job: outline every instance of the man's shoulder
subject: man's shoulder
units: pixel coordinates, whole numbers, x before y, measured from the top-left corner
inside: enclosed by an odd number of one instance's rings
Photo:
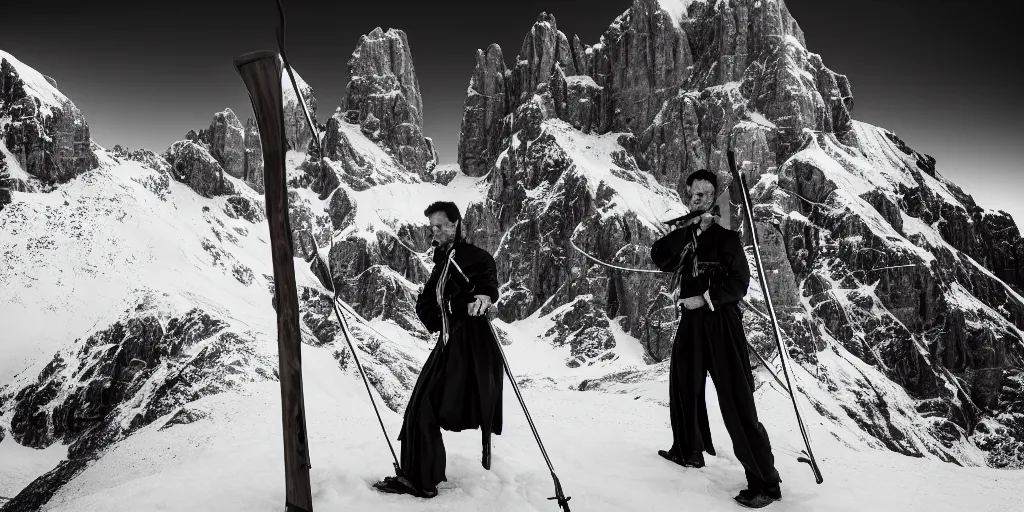
[[[459,246],[457,250],[467,257],[470,258],[493,258],[492,254],[486,250],[467,241],[463,241]]]
[[[727,228],[717,223],[714,223],[706,230],[717,239],[721,241],[725,241],[734,238],[739,238],[740,234],[738,231]]]

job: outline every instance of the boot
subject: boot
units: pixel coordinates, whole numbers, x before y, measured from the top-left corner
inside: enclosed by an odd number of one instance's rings
[[[685,458],[679,457],[676,453],[671,450],[659,450],[658,452],[660,456],[672,462],[685,467],[702,468],[705,464],[702,453],[698,453],[690,458]]]
[[[748,485],[748,489],[742,491],[734,498],[739,504],[749,508],[757,509],[765,507],[771,504],[772,502],[781,500],[781,490],[779,484],[771,484],[758,488]]]
[[[436,486],[431,486],[427,488],[418,488],[404,476],[389,476],[374,484],[373,487],[384,493],[395,494],[407,494],[422,498],[432,498],[437,496],[438,492]]]
[[[484,469],[490,470],[491,460],[491,433],[488,431],[484,431],[482,434],[482,455],[481,462]]]

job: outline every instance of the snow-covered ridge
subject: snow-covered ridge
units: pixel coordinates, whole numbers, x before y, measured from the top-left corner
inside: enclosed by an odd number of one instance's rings
[[[298,105],[298,98],[287,69],[283,69],[282,74],[282,103],[286,106],[290,104]],[[293,68],[291,70],[294,76],[296,84],[307,102],[307,109],[310,94],[312,89],[303,79],[297,71]],[[284,67],[282,62],[282,68]]]
[[[663,10],[668,13],[673,22],[674,25],[678,27],[682,21],[687,15],[690,5],[696,2],[705,2],[708,0],[658,0],[658,3]]]
[[[574,75],[566,77],[566,84],[571,85],[577,84],[596,89],[601,89],[602,87],[598,86],[592,77],[585,75]],[[474,94],[478,94],[471,89],[469,90]]]
[[[0,50],[0,60],[7,60],[25,83],[26,91],[29,95],[39,98],[44,107],[60,109],[70,100],[46,79],[44,75],[33,68],[25,64],[7,52]]]
[[[576,166],[577,171],[586,176],[593,195],[597,196],[597,187],[602,182],[606,182],[621,200],[616,202],[613,209],[604,213],[609,215],[633,212],[653,231],[658,232],[663,229],[663,221],[689,212],[676,191],[662,185],[647,173],[634,169],[624,169],[615,161],[614,154],[625,154],[625,150],[617,141],[627,133],[583,134],[561,119],[550,119],[543,122],[544,130],[554,136],[558,144]]]

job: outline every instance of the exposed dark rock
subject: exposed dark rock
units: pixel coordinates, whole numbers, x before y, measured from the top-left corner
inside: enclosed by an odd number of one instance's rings
[[[445,166],[438,166],[431,171],[432,181],[444,185],[448,185],[458,175],[458,169],[453,167]]]
[[[187,406],[182,408],[169,419],[160,428],[161,431],[171,428],[177,425],[183,425],[190,424],[208,417],[209,414],[199,409],[188,408]]]
[[[359,43],[348,63],[350,77],[342,110],[358,113],[354,115],[365,132],[391,151],[396,161],[413,172],[421,174],[431,170],[436,164],[436,155],[429,139],[423,136],[423,104],[406,34],[400,30],[390,29],[385,33],[378,27],[368,34],[360,37]]]
[[[9,171],[8,165],[5,157],[0,157],[0,211],[2,211],[4,207],[12,202],[12,195],[11,190],[12,180]]]
[[[92,150],[89,127],[81,112],[73,103],[54,88],[49,91],[37,91],[28,86],[14,63],[0,57],[0,118],[5,118],[2,142],[25,172],[47,184],[66,182],[98,165],[98,158]],[[35,72],[30,69],[21,72]]]
[[[261,222],[266,219],[265,212],[265,205],[261,203],[256,203],[244,196],[237,195],[228,197],[225,201],[224,211],[229,217],[236,218],[242,218],[254,224]]]
[[[303,199],[296,191],[290,189],[288,193],[289,201],[289,224],[292,230],[292,237],[294,255],[308,260],[314,256],[318,248],[328,244],[330,235],[329,218],[322,212],[314,212],[308,200]]]
[[[615,340],[610,328],[610,323],[600,307],[595,308],[594,297],[590,295],[581,295],[563,309],[553,314],[552,319],[557,323],[545,333],[555,346],[570,344],[570,356],[566,362],[569,367],[577,367],[587,364],[594,365],[594,360],[616,346]]]
[[[459,146],[458,161],[461,171],[470,176],[481,176],[487,173],[497,156],[501,139],[500,125],[510,110],[507,86],[508,73],[500,47],[496,44],[491,44],[486,51],[476,50],[476,66],[470,80],[469,91],[466,97]]]
[[[291,77],[285,69],[282,74],[282,102],[284,115],[285,135],[288,149],[296,151],[305,151],[312,140],[313,135],[309,127],[309,122],[291,81]],[[306,83],[293,68],[292,71],[302,97],[305,102],[308,113],[311,119],[316,123],[317,103],[313,88]]]
[[[209,153],[220,165],[224,171],[236,178],[245,178],[245,158],[246,148],[244,127],[230,108],[226,110],[215,114],[208,131],[209,135]]]
[[[243,166],[244,170],[243,180],[251,186],[256,191],[262,193],[265,191],[264,184],[264,167],[262,147],[258,126],[253,118],[248,118],[244,130],[244,162]]]
[[[354,220],[357,206],[353,203],[345,189],[340,187],[336,189],[331,197],[329,207],[329,214],[333,229],[337,231],[345,228]]]
[[[230,195],[235,193],[234,185],[224,176],[224,170],[204,147],[194,142],[186,140],[173,143],[163,157],[172,168],[171,175],[177,180],[184,183],[204,197],[211,197],[219,195]]]

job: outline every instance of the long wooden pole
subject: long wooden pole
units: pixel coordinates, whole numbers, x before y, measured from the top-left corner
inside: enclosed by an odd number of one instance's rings
[[[269,51],[258,51],[236,57],[233,62],[248,91],[258,126],[263,150],[266,211],[269,227],[274,275],[278,333],[279,365],[282,405],[287,512],[313,512],[309,468],[308,442],[305,419],[301,364],[301,338],[299,322],[299,311],[288,210],[285,165],[286,149],[281,81],[282,66],[277,53]]]

